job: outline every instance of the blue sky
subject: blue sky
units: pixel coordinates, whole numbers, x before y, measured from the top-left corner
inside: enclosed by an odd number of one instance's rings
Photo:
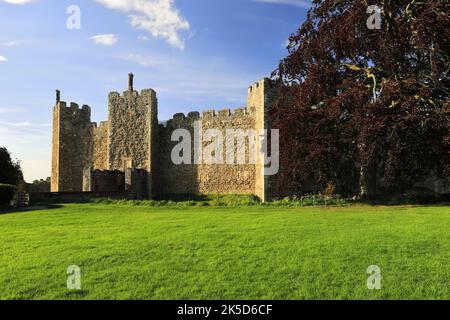
[[[107,120],[107,96],[110,91],[124,91],[127,86],[127,73],[135,73],[135,89],[154,88],[157,92],[159,103],[159,119],[164,120],[179,112],[245,106],[247,89],[252,82],[269,75],[277,66],[278,61],[287,54],[285,46],[288,37],[304,21],[310,1],[292,0],[59,0],[0,0],[0,145],[6,146],[22,163],[26,181],[50,176],[51,120],[56,88],[60,88],[62,100],[91,105],[93,121]],[[67,21],[71,15],[66,11],[71,4],[80,7],[81,29],[67,29]]]

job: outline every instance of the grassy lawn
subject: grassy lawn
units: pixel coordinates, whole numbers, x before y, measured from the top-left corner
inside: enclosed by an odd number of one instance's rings
[[[367,206],[285,208],[281,207],[201,208],[175,208],[95,204],[69,204],[52,209],[0,214],[0,299],[450,299],[450,206],[375,207]],[[80,265],[82,274],[82,291],[70,291],[66,287],[68,265]],[[382,290],[368,290],[366,284],[368,276],[367,269],[370,265],[380,266],[382,277]]]

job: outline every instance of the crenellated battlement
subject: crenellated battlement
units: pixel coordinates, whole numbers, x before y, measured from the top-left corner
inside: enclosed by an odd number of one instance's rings
[[[57,107],[64,108],[82,110],[87,110],[91,111],[91,110],[90,106],[86,105],[84,105],[80,108],[79,104],[74,102],[66,103],[68,102],[63,101],[59,101],[56,105]]]
[[[248,89],[248,94],[254,93],[256,91],[267,90],[273,87],[276,83],[275,81],[270,79],[271,78],[264,78],[259,81],[252,84]]]
[[[184,113],[179,113],[175,114],[172,118],[167,121],[166,125],[159,125],[163,128],[165,127],[169,128],[174,127],[188,127],[192,126],[195,121],[209,121],[215,119],[219,119],[225,121],[234,121],[238,118],[244,118],[248,116],[254,116],[255,112],[255,108],[248,109],[243,107],[232,110],[228,108],[217,110],[212,109],[204,111],[201,113],[196,111],[188,113],[187,117]]]
[[[55,111],[58,111],[62,120],[63,117],[64,119],[71,118],[78,121],[80,120],[84,120],[84,122],[90,122],[91,113],[91,109],[89,105],[84,105],[80,108],[78,104],[73,102],[70,102],[69,104],[64,101],[61,101],[57,103],[55,107]]]
[[[91,122],[92,126],[96,129],[103,129],[108,127],[108,121],[100,121],[99,123],[95,122]]]
[[[127,90],[128,91],[123,91],[122,94],[116,91],[113,91],[109,93],[109,99],[126,98],[130,96],[130,95],[136,97],[151,97],[156,96],[156,91],[150,88],[148,89],[142,89],[140,92],[135,90],[131,91]]]
[[[231,109],[227,108],[219,110],[209,109],[211,110],[206,110],[201,113],[196,111],[190,112],[187,116],[183,113],[178,113],[173,116],[168,122],[181,123],[187,121],[207,119],[216,118],[226,119],[228,118],[232,119],[243,116],[252,115],[256,110],[253,108],[248,109],[244,107],[241,108]]]

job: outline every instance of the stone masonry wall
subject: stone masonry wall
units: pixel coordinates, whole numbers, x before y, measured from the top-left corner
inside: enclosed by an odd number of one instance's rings
[[[92,148],[91,126],[90,117],[91,111],[89,106],[84,106],[80,109],[78,105],[72,102],[68,108],[65,102],[58,102],[53,111],[53,129],[52,166],[51,191],[56,192],[79,191],[83,189],[83,169],[85,165],[91,162]]]
[[[105,121],[100,123],[98,127],[94,124],[93,131],[93,149],[92,162],[92,166],[94,170],[107,170],[108,166],[108,123],[109,122]]]
[[[255,153],[255,149],[250,150],[248,141],[246,138],[244,150],[237,150],[237,139],[229,141],[234,138],[226,135],[226,129],[254,130],[256,123],[255,111],[253,108],[248,111],[245,109],[237,109],[232,113],[227,109],[217,112],[207,112],[203,114],[202,123],[203,132],[209,129],[219,129],[224,139],[223,157],[226,161],[226,146],[231,145],[235,146],[233,151],[235,155],[239,152],[246,152],[245,164],[237,164],[237,158],[235,164],[227,164],[224,160],[224,164],[199,164],[198,171],[199,193],[225,193],[248,194],[255,194],[255,164],[249,163],[249,152]],[[206,148],[209,142],[203,142],[203,147]]]
[[[125,91],[122,96],[116,92],[110,93],[109,98],[108,137],[108,170],[119,170],[123,171],[130,167],[151,171],[151,142],[152,140],[151,127],[155,120],[155,114],[157,110],[156,93],[152,90],[143,90],[140,95],[137,91]]]
[[[270,199],[270,181],[274,177],[264,177],[264,171],[263,158],[260,150],[251,147],[247,138],[244,146],[246,155],[245,164],[227,164],[225,160],[226,156],[226,149],[232,137],[227,136],[226,131],[228,129],[251,131],[256,134],[256,146],[260,143],[260,131],[270,126],[267,112],[270,105],[277,96],[277,88],[275,83],[268,79],[264,79],[249,87],[248,96],[248,108],[238,109],[233,112],[227,109],[218,112],[214,111],[205,111],[202,116],[197,112],[190,112],[187,117],[183,114],[176,114],[172,119],[168,121],[166,126],[159,125],[159,141],[158,145],[156,187],[158,195],[171,194],[207,193],[227,193],[254,194],[265,201]],[[180,142],[171,142],[171,136],[175,129],[185,129],[194,140],[194,124],[197,120],[201,122],[201,136],[209,129],[217,129],[221,132],[224,139],[224,146],[222,150],[225,164],[215,164],[195,163],[194,153],[196,147],[192,141],[191,147],[191,164],[174,164],[171,158],[172,149]],[[256,164],[249,162],[249,152],[256,158]],[[202,141],[203,151],[212,142]],[[237,140],[234,141],[235,155],[237,151]]]
[[[53,108],[52,131],[52,151],[51,158],[52,156],[51,165],[51,192],[59,192],[59,159],[60,137],[60,107],[58,102],[57,105]]]
[[[147,185],[148,174],[145,170],[129,168],[125,173],[125,190],[131,193],[135,194],[138,199],[145,198],[148,196]]]
[[[204,112],[202,117],[196,112],[192,112],[186,117],[182,114],[177,114],[173,119],[168,121],[167,127],[160,126],[159,135],[159,166],[157,171],[159,176],[158,182],[158,194],[216,193],[255,194],[255,164],[249,164],[249,144],[247,139],[245,140],[246,158],[246,164],[226,164],[226,146],[231,137],[227,137],[226,129],[236,129],[249,130],[255,128],[255,113],[253,109],[249,111],[243,108],[232,112],[228,109],[217,112],[211,111]],[[202,128],[202,135],[209,129],[217,129],[222,133],[223,141],[225,145],[222,150],[224,164],[194,164],[194,153],[195,147],[193,142],[194,134],[194,125],[195,121],[200,121]],[[175,165],[171,158],[172,149],[180,142],[172,142],[171,138],[173,131],[180,128],[188,131],[192,137],[191,164]],[[203,141],[203,151],[211,142]],[[237,139],[233,142],[235,154],[237,151]]]
[[[155,180],[155,194],[194,194],[198,193],[197,165],[191,164],[175,165],[171,159],[171,153],[173,148],[178,142],[171,142],[171,137],[174,130],[182,128],[188,130],[192,137],[194,133],[194,122],[200,119],[199,112],[192,112],[186,118],[184,114],[176,114],[172,120],[167,121],[167,126],[160,125],[158,133],[158,150],[156,158],[157,166]],[[193,142],[191,145],[193,149]]]
[[[68,108],[64,102],[58,102],[54,109],[53,120],[52,163],[52,192],[59,192],[88,190],[93,191],[117,191],[123,187],[136,189],[139,194],[146,193],[151,196],[172,194],[221,193],[254,194],[266,201],[270,184],[268,178],[264,177],[264,166],[260,165],[262,161],[257,148],[260,130],[269,126],[267,110],[275,95],[272,81],[265,79],[249,87],[248,107],[235,110],[207,111],[201,115],[197,112],[192,112],[187,115],[178,114],[168,121],[166,126],[158,125],[158,111],[156,93],[152,89],[143,90],[139,93],[132,88],[132,74],[129,81],[129,89],[121,95],[115,91],[109,94],[108,121],[101,122],[99,126],[90,122],[90,109],[87,105],[80,109],[75,103]],[[195,125],[199,127],[202,153],[216,141],[216,136],[211,142],[203,138],[208,129],[217,129],[223,139],[220,150],[222,157],[220,164],[207,164],[201,161],[197,162],[195,156],[197,147],[194,143]],[[171,158],[173,148],[180,143],[171,141],[172,133],[177,129],[185,129],[191,137],[191,164],[174,164]],[[237,137],[227,135],[227,129],[240,130],[250,134],[245,138],[243,145],[239,145]],[[232,144],[235,164],[227,163],[227,149]],[[237,152],[245,153],[245,164],[238,164]],[[87,182],[83,186],[83,173]],[[251,138],[257,139],[250,145]],[[251,158],[257,161],[251,163]]]
[[[118,171],[109,171],[93,170],[91,178],[91,191],[98,192],[96,191],[105,192],[118,192],[125,191],[125,173]]]
[[[270,106],[273,104],[279,93],[279,86],[276,82],[266,78],[265,78],[251,85],[248,90],[248,104],[249,108],[254,108],[256,113],[255,127],[259,134],[261,130],[271,128],[269,113]],[[277,175],[273,176],[264,176],[264,160],[261,150],[257,152],[258,160],[255,169],[256,172],[255,177],[255,189],[256,195],[260,197],[264,201],[270,200],[272,193],[270,186],[272,181],[277,178]],[[271,136],[269,130],[267,138],[268,142],[268,152],[270,152],[270,140]],[[262,138],[260,135],[258,141]]]

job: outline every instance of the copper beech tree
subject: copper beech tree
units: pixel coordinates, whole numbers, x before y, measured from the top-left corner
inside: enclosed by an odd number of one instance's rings
[[[288,56],[281,61],[273,76],[286,85],[281,96],[271,110],[272,126],[281,130],[281,166],[279,190],[291,193],[328,190],[345,195],[375,196],[404,193],[429,177],[448,177],[450,169],[449,99],[450,81],[450,6],[447,0],[412,1],[408,0],[383,1],[343,0],[314,0],[305,22],[289,39]],[[379,13],[379,25],[372,28],[371,19],[377,19],[373,12]]]

